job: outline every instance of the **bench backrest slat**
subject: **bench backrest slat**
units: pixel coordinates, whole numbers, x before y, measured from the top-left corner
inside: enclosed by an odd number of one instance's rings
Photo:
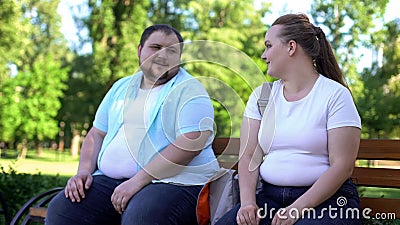
[[[354,181],[357,185],[364,186],[381,187],[396,188],[400,188],[400,169],[393,169],[377,168],[373,168],[355,167],[353,171],[353,176]]]
[[[360,144],[358,155],[357,159],[386,160],[400,160],[400,140],[374,139],[361,139]]]

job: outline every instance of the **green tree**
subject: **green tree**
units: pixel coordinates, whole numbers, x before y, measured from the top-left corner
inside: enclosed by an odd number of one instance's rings
[[[188,5],[191,1],[183,0],[151,0],[147,8],[147,13],[150,23],[155,24],[169,24],[178,30],[183,31],[190,26],[187,20],[188,16],[190,13],[188,10]]]
[[[360,59],[358,55],[355,55],[356,51],[360,46],[364,46],[370,42],[369,35],[376,28],[375,26],[378,21],[382,21],[386,8],[386,6],[389,0],[367,0],[363,1],[345,0],[332,0],[328,1],[320,0],[315,0],[312,5],[311,9],[311,13],[316,25],[323,27],[324,30],[331,42],[330,42],[343,71],[356,99],[361,95],[362,87],[362,82],[358,74],[356,66]],[[324,29],[325,26],[328,30]]]
[[[0,91],[2,90],[1,86],[5,79],[9,78],[10,74],[9,65],[15,62],[16,58],[16,54],[19,50],[22,45],[23,36],[22,38],[19,33],[20,32],[16,32],[21,24],[21,22],[19,19],[21,15],[20,7],[16,1],[9,0],[5,0],[0,2],[0,50]]]
[[[217,127],[217,136],[238,136],[244,107],[240,102],[246,103],[254,85],[260,85],[265,79],[258,67],[265,72],[266,66],[260,59],[263,49],[263,38],[266,28],[261,19],[267,12],[271,4],[264,3],[259,9],[254,8],[254,0],[236,1],[222,0],[212,1],[208,0],[190,1],[152,0],[148,12],[149,20],[153,23],[167,23],[177,28],[188,42],[184,50],[183,61],[185,61],[184,68],[199,79],[206,87],[212,98],[215,111],[215,120]],[[201,40],[210,41],[204,46],[197,41]],[[227,92],[221,94],[222,89]],[[229,98],[230,94],[236,98]],[[239,52],[246,54],[235,54]]]
[[[260,57],[264,48],[263,39],[266,30],[266,26],[262,23],[261,19],[268,11],[270,4],[263,4],[260,9],[254,9],[254,0],[238,1],[219,0],[217,1],[202,0],[198,1],[190,1],[188,5],[188,12],[185,25],[186,30],[182,32],[185,37],[190,40],[202,40],[213,41],[225,44],[231,48],[217,45],[215,49],[211,46],[202,48],[198,54],[204,54],[197,57],[208,59],[210,62],[199,62],[189,63],[185,66],[190,72],[196,76],[209,77],[217,79],[220,84],[213,82],[204,83],[209,92],[216,101],[213,101],[215,110],[215,119],[217,126],[217,136],[237,136],[239,135],[244,106],[254,87],[262,84],[265,79],[262,73],[258,68],[261,62]],[[233,90],[232,94],[237,94],[239,98],[229,98],[231,92],[218,94],[218,90],[221,85],[229,87]],[[243,52],[249,59],[240,54],[236,54],[236,52]],[[217,65],[222,61],[226,61],[225,65]],[[242,101],[245,104],[239,104],[238,100]]]
[[[362,94],[358,100],[358,105],[360,109],[364,127],[365,135],[370,138],[388,138],[392,134],[398,137],[399,133],[396,134],[392,132],[398,131],[400,114],[399,110],[400,94],[399,84],[400,64],[400,30],[399,21],[392,21],[385,25],[383,29],[371,34],[371,47],[376,51],[378,61],[374,62],[371,68],[366,68],[361,75],[363,81],[364,87]],[[380,52],[384,54],[377,54]]]
[[[137,46],[139,42],[140,36],[145,27],[147,19],[146,12],[146,6],[149,2],[140,0],[136,1],[132,1],[118,0],[119,1],[109,0],[101,1],[89,0],[89,6],[92,11],[87,23],[92,41],[93,51],[93,71],[98,81],[105,84],[101,94],[104,94],[113,83],[118,79],[134,72],[138,69]]]
[[[381,69],[377,69],[377,65],[373,65],[370,69],[366,68],[359,74],[356,66],[360,59],[356,52],[362,46],[366,47],[379,46],[385,38],[383,32],[374,32],[377,28],[376,25],[383,21],[383,16],[386,10],[388,0],[380,0],[376,1],[372,0],[361,1],[345,0],[333,0],[327,1],[319,0],[315,0],[312,6],[312,15],[317,26],[322,26],[330,41],[333,49],[352,92],[361,116],[364,129],[363,137],[373,137],[374,131],[388,129],[389,124],[386,116],[389,110],[383,90],[383,86],[387,80],[376,74],[383,72]]]
[[[88,39],[83,38],[85,44],[90,41],[93,51],[85,55],[79,55],[74,59],[72,68],[68,82],[68,89],[65,93],[66,97],[62,100],[63,106],[58,116],[62,130],[60,138],[60,145],[65,140],[71,140],[71,153],[74,157],[78,155],[81,137],[85,135],[92,122],[97,108],[102,98],[114,82],[120,78],[132,74],[138,70],[139,66],[139,62],[137,56],[137,48],[141,34],[146,25],[147,20],[146,9],[148,5],[148,1],[126,1],[122,0],[114,1],[110,0],[100,1],[89,0],[87,4],[87,9],[90,13],[87,17],[75,15],[76,23],[79,29],[78,33],[86,29],[90,32]],[[81,12],[86,8],[79,5],[75,12]]]
[[[22,158],[26,153],[28,141],[33,140],[39,141],[36,144],[39,150],[41,142],[48,138],[54,138],[58,131],[57,121],[55,119],[59,108],[61,107],[59,99],[62,95],[62,91],[66,86],[62,83],[66,80],[67,74],[67,69],[61,68],[60,63],[53,60],[51,56],[47,56],[43,61],[37,61],[34,65],[33,71],[29,73],[20,72],[16,77],[7,81],[4,88],[4,92],[7,97],[2,99],[4,106],[2,111],[5,115],[0,122],[4,128],[2,135],[2,140],[14,143],[16,136],[22,144],[23,151]]]
[[[92,121],[101,98],[101,94],[104,88],[104,83],[97,82],[96,78],[92,72],[93,60],[93,55],[89,54],[85,55],[76,56],[72,63],[67,84],[68,88],[64,93],[64,98],[61,99],[62,106],[57,117],[59,122],[60,128],[59,143],[58,150],[63,151],[64,147],[70,147],[72,157],[78,157],[78,153],[79,149],[81,136],[84,135]]]
[[[62,35],[59,30],[61,18],[56,12],[58,1],[23,0],[19,1],[14,0],[13,2],[17,12],[15,16],[16,24],[14,31],[21,39],[17,40],[16,43],[23,43],[19,46],[15,46],[17,51],[12,51],[9,61],[16,65],[18,72],[15,77],[8,79],[4,84],[4,89],[2,98],[4,103],[0,109],[1,118],[0,119],[0,136],[6,141],[12,142],[16,141],[20,145],[23,150],[27,149],[29,143],[34,143],[40,152],[42,142],[48,139],[54,139],[58,131],[57,122],[55,118],[60,106],[60,100],[64,86],[68,69],[68,61],[69,53]]]
[[[10,64],[14,63],[16,59],[16,50],[22,46],[21,39],[18,35],[18,32],[14,32],[19,29],[18,28],[20,20],[17,19],[22,15],[17,3],[11,0],[7,0],[3,1],[0,1],[0,69],[0,141],[8,140],[12,138],[9,137],[12,132],[10,133],[8,128],[9,124],[4,121],[9,119],[8,113],[11,113],[5,110],[4,108],[12,97],[12,94],[14,92],[9,90],[12,86],[10,78],[11,74],[10,68]]]

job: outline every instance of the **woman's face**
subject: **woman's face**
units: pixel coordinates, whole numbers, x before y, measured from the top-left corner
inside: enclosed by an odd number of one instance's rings
[[[266,62],[268,67],[267,74],[274,77],[279,78],[283,75],[285,68],[287,65],[288,54],[285,54],[289,51],[288,45],[284,44],[279,36],[278,36],[282,27],[281,25],[274,25],[266,32],[264,44],[265,44],[265,50],[262,55],[262,59]]]

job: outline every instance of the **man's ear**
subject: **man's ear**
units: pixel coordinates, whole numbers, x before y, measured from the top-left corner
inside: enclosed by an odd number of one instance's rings
[[[139,43],[138,48],[138,57],[140,57],[142,47]]]

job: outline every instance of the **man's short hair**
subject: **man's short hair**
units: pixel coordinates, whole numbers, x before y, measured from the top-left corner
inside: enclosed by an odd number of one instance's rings
[[[140,40],[140,44],[142,47],[153,32],[159,31],[163,32],[168,35],[173,34],[175,34],[179,41],[180,45],[180,49],[182,52],[183,46],[183,39],[181,35],[176,29],[171,26],[167,24],[156,24],[146,28],[143,32]]]

